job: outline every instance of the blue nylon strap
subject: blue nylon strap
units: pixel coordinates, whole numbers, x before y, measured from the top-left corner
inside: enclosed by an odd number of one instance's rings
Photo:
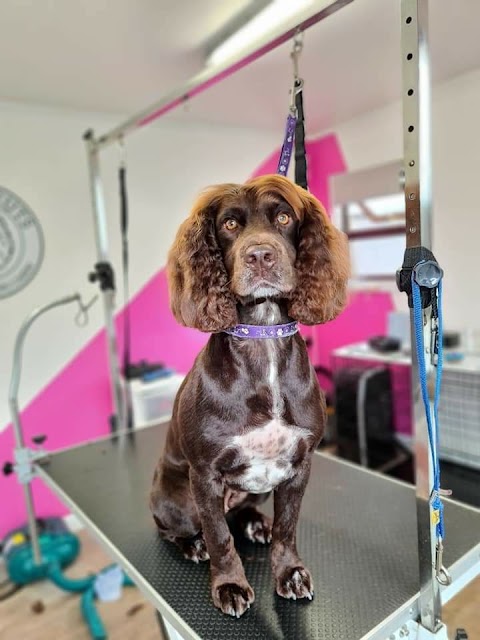
[[[430,450],[432,458],[433,476],[433,489],[431,497],[431,505],[433,510],[438,511],[438,519],[436,527],[437,537],[443,539],[444,535],[444,528],[443,505],[440,494],[440,467],[438,455],[439,443],[439,406],[441,383],[443,368],[443,327],[442,304],[442,283],[440,279],[436,292],[438,313],[437,324],[437,357],[436,378],[433,408],[433,417],[428,392],[423,327],[423,321],[422,304],[420,287],[415,280],[414,272],[412,272],[412,292],[416,351],[419,368],[419,373],[421,392],[426,414]]]

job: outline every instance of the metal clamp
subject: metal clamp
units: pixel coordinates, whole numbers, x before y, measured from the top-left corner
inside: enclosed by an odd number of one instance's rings
[[[45,458],[46,454],[45,450],[41,449],[34,450],[27,447],[23,447],[14,449],[14,458],[15,462],[13,468],[18,478],[19,483],[25,485],[31,482],[32,479],[37,475],[33,465],[35,461],[41,458]]]
[[[94,270],[88,274],[88,278],[91,283],[98,282],[102,292],[109,291],[115,292],[115,276],[112,264],[103,260],[94,264]]]

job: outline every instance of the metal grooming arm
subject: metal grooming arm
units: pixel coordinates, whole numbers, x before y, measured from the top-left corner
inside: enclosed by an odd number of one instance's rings
[[[34,509],[33,497],[30,483],[33,477],[33,463],[36,459],[45,455],[43,451],[36,451],[26,447],[21,422],[18,400],[18,394],[21,375],[23,350],[25,339],[30,328],[38,318],[53,308],[74,302],[78,302],[79,310],[76,319],[79,325],[81,316],[86,319],[86,314],[89,308],[95,301],[96,297],[87,305],[83,304],[80,294],[76,293],[59,299],[34,310],[24,321],[17,334],[14,347],[13,361],[8,398],[15,439],[15,462],[14,469],[17,474],[19,481],[23,486],[27,513],[28,524],[34,560],[38,566],[42,563],[41,552],[38,539],[38,532]]]

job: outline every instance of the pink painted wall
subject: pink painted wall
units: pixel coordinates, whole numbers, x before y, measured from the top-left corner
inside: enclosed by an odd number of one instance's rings
[[[100,331],[22,412],[27,444],[33,435],[43,432],[49,436],[45,447],[52,451],[109,434],[108,417],[111,411],[104,331]],[[146,358],[151,361],[162,361],[182,372],[187,372],[194,358],[207,339],[205,334],[180,327],[175,321],[169,309],[165,275],[162,270],[149,281],[130,303],[133,339],[132,358],[136,360]],[[356,340],[360,340],[383,331],[385,314],[392,307],[385,294],[359,294],[354,295],[346,312],[332,323],[320,327],[302,328],[303,333],[312,337],[311,357],[315,364],[330,364],[331,349]],[[345,164],[335,136],[331,135],[307,143],[309,183],[311,191],[329,208],[328,179],[330,175],[345,171]],[[26,518],[21,489],[14,476],[0,476],[0,537],[11,528],[24,522]],[[36,479],[34,483],[34,496],[37,515],[42,516],[65,514],[66,510],[42,483]],[[0,461],[11,459],[13,446],[12,428],[8,427],[0,436]],[[278,149],[255,171],[254,175],[275,172],[278,155]],[[119,313],[117,321],[119,336],[122,341],[123,314]]]

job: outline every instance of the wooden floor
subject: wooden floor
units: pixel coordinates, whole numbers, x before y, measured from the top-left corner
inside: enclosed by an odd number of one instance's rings
[[[480,578],[477,578],[446,605],[443,611],[443,618],[452,639],[455,637],[455,630],[459,628],[464,628],[468,633],[469,640],[480,640]]]
[[[78,595],[66,594],[45,581],[34,585],[26,587],[4,602],[0,602],[0,640],[89,640],[90,636],[85,626],[80,612]],[[153,609],[145,600],[136,588],[125,588],[121,600],[116,602],[99,604],[99,610],[103,621],[108,631],[110,640],[162,640]],[[444,618],[452,640],[458,627],[464,627],[468,632],[470,640],[480,640],[480,577],[466,588],[444,608]],[[79,534],[82,542],[82,551],[79,558],[68,572],[70,577],[79,577],[98,570],[111,563],[110,559],[84,530]],[[44,609],[37,614],[33,610],[39,607]],[[329,638],[324,640],[345,640]]]
[[[4,602],[0,602],[0,640],[90,640],[90,636],[81,615],[79,595],[67,594],[46,581],[26,587]],[[109,640],[163,640],[155,616],[154,609],[136,588],[125,588],[120,600],[110,603],[101,603],[97,606],[108,633]],[[84,530],[80,534],[82,545],[81,555],[67,572],[69,577],[79,577],[87,575],[109,565],[112,561]],[[44,605],[44,611],[36,614],[33,610],[40,603]]]

